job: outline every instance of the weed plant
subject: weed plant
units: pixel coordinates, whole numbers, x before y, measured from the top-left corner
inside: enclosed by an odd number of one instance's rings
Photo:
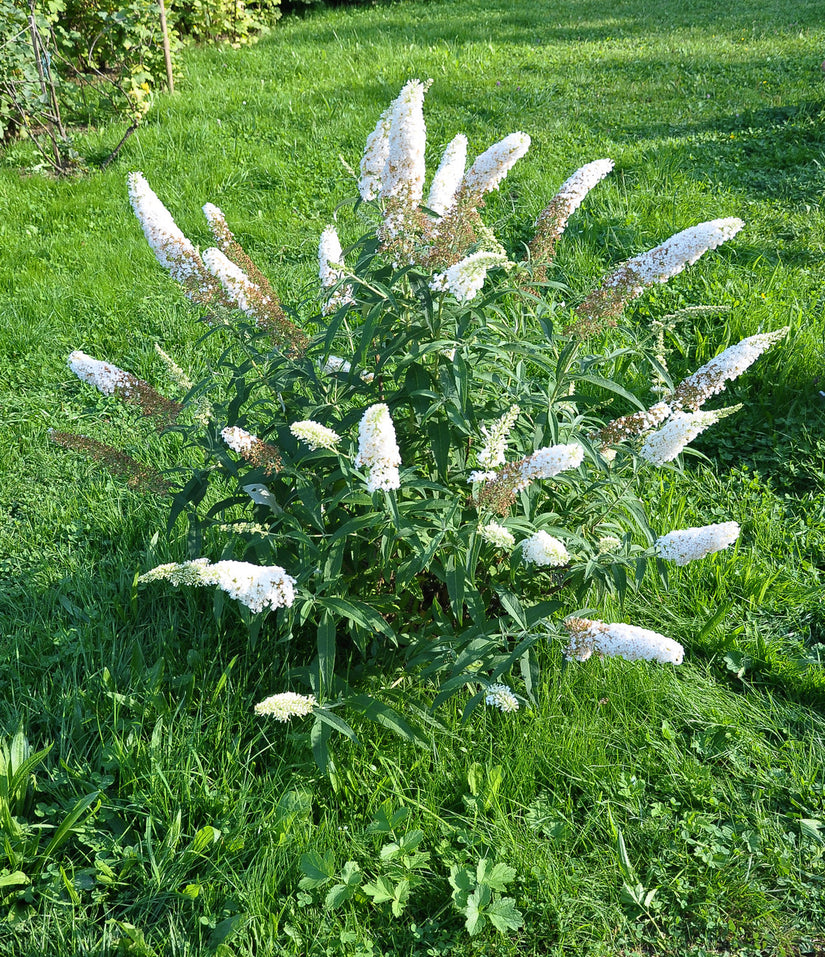
[[[290,23],[254,51],[191,51],[187,96],[159,102],[116,169],[97,178],[58,184],[17,171],[35,159],[22,142],[7,152],[0,176],[0,282],[4,367],[1,502],[3,718],[9,749],[20,726],[35,752],[49,747],[14,814],[30,848],[5,866],[7,906],[0,941],[9,954],[142,953],[606,953],[812,953],[822,935],[821,509],[823,470],[821,384],[821,27],[813,4],[588,5],[538,5],[427,3],[425,18],[412,22],[408,6],[331,12]],[[685,644],[687,661],[678,672],[612,660],[560,671],[560,649],[541,649],[536,706],[515,716],[478,710],[465,725],[448,702],[436,751],[410,748],[378,728],[336,748],[336,774],[322,777],[307,754],[306,728],[261,725],[251,706],[271,692],[269,655],[226,618],[216,622],[206,593],[170,593],[153,602],[132,588],[137,570],[184,557],[183,544],[150,538],[166,519],[159,500],[127,490],[93,464],[47,442],[46,427],[87,433],[163,467],[182,453],[137,428],[140,412],[98,396],[66,374],[65,355],[75,348],[110,358],[166,391],[156,340],[198,379],[219,359],[215,337],[196,350],[203,328],[155,267],[123,199],[123,173],[140,167],[174,209],[186,234],[206,245],[208,235],[193,208],[216,201],[251,254],[290,299],[315,273],[315,243],[333,203],[352,189],[337,156],[357,156],[377,114],[409,75],[430,76],[432,165],[455,130],[464,129],[476,151],[517,127],[534,135],[531,156],[488,201],[485,217],[511,250],[530,237],[525,227],[572,169],[594,156],[609,155],[617,164],[560,243],[553,280],[593,282],[614,263],[701,219],[740,215],[748,225],[732,245],[629,307],[624,317],[640,329],[689,305],[712,304],[721,309],[680,318],[666,329],[668,368],[676,380],[747,335],[791,324],[793,348],[770,354],[727,391],[743,405],[680,470],[663,473],[644,490],[661,530],[736,519],[743,528],[736,548],[678,570],[669,589],[651,579],[609,616],[652,626]],[[323,902],[350,860],[374,885],[395,875],[380,849],[417,831],[429,863],[403,917],[356,895],[332,911]],[[449,878],[476,880],[482,859],[517,871],[496,895],[513,898],[524,927],[504,938],[489,926],[470,939]],[[302,855],[332,854],[335,880],[317,889],[300,887]],[[42,854],[78,807],[69,839]],[[108,153],[106,129],[88,132],[88,143]],[[382,821],[400,813],[394,834],[381,834]]]

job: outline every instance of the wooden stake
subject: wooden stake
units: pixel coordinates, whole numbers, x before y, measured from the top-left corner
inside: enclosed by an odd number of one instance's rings
[[[169,92],[174,94],[174,81],[170,46],[167,26],[164,0],[158,0],[164,54]]]

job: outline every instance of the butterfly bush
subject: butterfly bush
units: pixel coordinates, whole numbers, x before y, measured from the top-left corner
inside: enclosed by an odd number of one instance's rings
[[[259,566],[242,561],[225,560],[212,564],[205,557],[182,563],[168,563],[157,567],[139,577],[138,582],[142,584],[164,579],[174,585],[203,586],[214,585],[256,613],[264,610],[291,606],[294,600],[294,586],[296,579],[289,575],[280,566]]]
[[[611,623],[575,617],[570,617],[563,622],[571,638],[565,653],[568,660],[585,661],[594,654],[610,657],[620,657],[629,661],[646,660],[663,663],[682,664],[685,650],[681,644],[654,631],[640,627],[622,623]]]
[[[486,690],[485,702],[488,706],[492,706],[505,713],[513,712],[519,710],[519,702],[517,698],[510,687],[504,684],[498,683],[490,685]]]
[[[255,715],[274,717],[278,722],[287,722],[293,717],[303,717],[312,713],[317,705],[317,701],[313,695],[303,695],[293,692],[283,692],[268,697],[254,706]]]
[[[525,563],[551,567],[566,565],[570,559],[570,555],[562,542],[541,529],[522,542],[522,550]]]
[[[725,548],[736,541],[740,532],[739,524],[733,521],[673,531],[656,539],[655,546],[661,558],[672,561],[677,565],[683,565],[703,558],[707,555]]]
[[[515,544],[515,536],[499,523],[493,522],[489,522],[479,528],[479,533],[482,539],[495,546],[502,549],[512,548]]]
[[[426,204],[429,209],[439,217],[443,216],[451,207],[454,203],[456,194],[463,179],[466,166],[468,142],[467,137],[463,134],[457,134],[444,151],[440,164],[432,180]]]
[[[212,372],[194,385],[175,373],[175,359],[162,353],[163,372],[188,393],[183,410],[130,371],[75,350],[68,359],[80,391],[92,387],[111,397],[168,410],[163,421],[201,451],[204,462],[160,473],[86,437],[55,431],[54,440],[171,499],[171,519],[186,515],[188,559],[156,567],[138,577],[140,588],[219,588],[243,608],[233,625],[270,644],[280,686],[303,681],[307,694],[286,690],[254,705],[260,716],[311,716],[314,757],[325,767],[335,732],[357,738],[349,720],[359,715],[421,742],[426,738],[414,715],[455,695],[466,697],[465,713],[484,703],[514,717],[520,702],[535,703],[540,645],[552,641],[580,668],[591,658],[681,664],[684,647],[640,623],[610,623],[571,614],[633,587],[644,589],[647,563],[695,561],[739,539],[736,522],[658,533],[642,507],[660,467],[676,468],[689,443],[739,406],[703,408],[789,331],[763,332],[723,349],[673,388],[663,379],[665,337],[625,311],[651,285],[666,282],[739,233],[741,219],[718,219],[685,228],[646,253],[631,255],[593,286],[565,275],[565,302],[553,283],[555,250],[574,221],[608,184],[613,162],[605,157],[558,176],[558,193],[529,215],[534,234],[516,249],[506,251],[483,217],[502,218],[495,193],[529,151],[530,136],[518,131],[474,153],[464,132],[454,131],[433,173],[428,175],[425,111],[426,80],[412,79],[366,133],[356,201],[318,235],[317,290],[292,307],[281,302],[272,277],[246,254],[219,207],[205,203],[205,252],[185,236],[140,172],[129,175],[128,194],[154,255],[225,344]],[[635,386],[653,382],[659,389],[654,402]],[[356,674],[374,676],[365,690]]]

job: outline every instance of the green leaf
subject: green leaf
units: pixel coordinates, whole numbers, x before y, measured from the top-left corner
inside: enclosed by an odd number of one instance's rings
[[[393,811],[393,803],[391,799],[387,799],[380,806],[373,820],[367,828],[367,833],[380,834],[387,834],[391,832],[408,817],[409,809],[403,806]]]
[[[514,898],[500,898],[492,903],[486,910],[485,915],[499,932],[504,934],[508,931],[518,930],[523,925],[523,915],[515,906]]]
[[[380,632],[397,641],[394,629],[371,607],[361,602],[355,602],[332,596],[319,596],[315,599],[317,605],[344,617],[369,630]]]
[[[636,884],[638,881],[635,870],[629,858],[621,829],[616,829],[616,846],[621,870],[625,879],[628,883]]]
[[[245,915],[238,914],[225,919],[219,922],[211,932],[208,942],[207,947],[212,950],[217,950],[219,946],[242,926],[245,920]]]
[[[391,905],[391,909],[394,916],[400,917],[409,901],[410,887],[408,879],[403,879],[394,887],[393,900]]]
[[[220,840],[221,834],[220,830],[210,825],[206,825],[200,829],[196,833],[188,850],[194,854],[203,854]]]
[[[9,874],[0,875],[0,890],[11,887],[17,887],[24,886],[30,883],[30,879],[26,874],[21,871],[15,871]]]
[[[498,863],[490,867],[488,859],[481,859],[477,866],[477,881],[480,885],[484,884],[493,890],[498,891],[503,891],[506,887],[516,876],[516,872],[514,868],[502,863]]]
[[[449,877],[449,882],[453,889],[452,898],[459,910],[463,910],[467,906],[467,902],[470,894],[475,886],[474,876],[471,871],[458,865],[451,865]]]
[[[349,707],[359,712],[370,721],[387,728],[406,740],[426,749],[430,746],[427,739],[419,729],[408,722],[389,706],[368,695],[357,695],[347,701]]]
[[[318,716],[319,709],[315,708],[315,720],[310,730],[310,739],[314,759],[318,767],[322,773],[326,773],[330,765],[329,740],[332,730],[328,722],[322,721]]]
[[[336,652],[336,623],[333,615],[327,610],[317,628],[317,647],[319,671],[323,692],[328,694],[332,689],[334,681],[334,671]]]
[[[407,854],[415,850],[424,839],[424,833],[420,829],[416,829],[404,835],[397,842],[393,842],[385,845],[381,848],[380,857],[382,861],[390,861],[403,854]]]
[[[101,791],[94,791],[78,801],[74,808],[61,823],[50,840],[43,854],[45,860],[68,839],[74,826],[79,819],[101,795]]]
[[[395,893],[392,881],[385,876],[380,875],[376,878],[374,883],[365,884],[363,888],[364,893],[371,897],[376,905],[382,903],[393,900]]]
[[[445,562],[446,582],[452,611],[457,624],[462,625],[464,614],[465,570],[461,564],[457,562],[454,555],[450,555]]]
[[[302,855],[300,861],[300,868],[305,876],[299,880],[299,887],[304,890],[310,890],[321,886],[333,878],[335,874],[333,851],[327,851],[322,855],[318,851],[312,850]]]
[[[329,909],[335,909],[339,907],[354,896],[357,887],[340,883],[335,885],[330,889],[325,898],[325,906]]]
[[[449,459],[451,447],[451,435],[448,423],[442,419],[430,420],[427,424],[427,431],[439,476],[442,480],[446,481],[449,464]]]
[[[496,588],[495,591],[502,605],[521,628],[526,629],[528,626],[527,617],[524,609],[521,603],[515,594],[504,588]]]
[[[466,917],[465,926],[470,935],[473,936],[481,930],[484,924],[484,915],[482,911],[490,901],[491,893],[488,887],[484,886],[478,886],[468,898],[466,904],[465,913]]]
[[[823,821],[816,819],[800,819],[800,827],[802,836],[806,838],[814,840],[819,843],[825,843],[825,837],[822,832],[823,826]]]
[[[357,886],[362,882],[363,876],[357,862],[349,860],[345,863],[340,876],[341,882],[349,886]]]

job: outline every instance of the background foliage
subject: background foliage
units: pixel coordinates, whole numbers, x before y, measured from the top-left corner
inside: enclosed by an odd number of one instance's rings
[[[823,480],[822,401],[823,149],[822,26],[817,3],[599,3],[521,4],[462,1],[426,4],[426,17],[412,19],[409,5],[327,11],[286,23],[256,48],[187,50],[188,97],[161,99],[116,166],[93,179],[58,183],[18,174],[36,157],[22,140],[7,149],[0,172],[0,289],[3,432],[0,436],[1,717],[8,748],[21,726],[39,762],[13,813],[24,835],[8,839],[16,858],[3,864],[7,902],[0,940],[8,954],[223,954],[552,953],[814,953],[823,936],[822,833]],[[208,241],[197,206],[214,200],[274,282],[298,296],[315,269],[316,242],[332,204],[353,189],[338,154],[354,163],[377,113],[411,75],[433,76],[430,134],[434,154],[462,127],[476,150],[518,126],[534,135],[533,153],[484,214],[510,242],[570,172],[587,159],[609,154],[618,168],[564,239],[559,276],[598,277],[609,263],[699,219],[738,214],[748,222],[734,252],[658,291],[630,314],[639,324],[697,302],[728,306],[668,334],[673,372],[690,370],[741,336],[792,322],[796,347],[762,363],[730,390],[745,409],[723,424],[683,474],[670,473],[648,489],[663,522],[676,528],[734,517],[744,528],[739,554],[680,571],[678,590],[656,586],[621,610],[626,619],[654,625],[686,644],[691,660],[679,674],[610,665],[566,672],[541,687],[540,706],[511,722],[485,712],[463,727],[452,714],[436,753],[397,746],[389,735],[366,730],[363,747],[344,748],[335,780],[321,780],[306,752],[301,729],[262,728],[250,706],[271,690],[267,661],[237,629],[215,625],[205,593],[149,604],[132,596],[135,572],[184,554],[147,541],[165,517],[159,503],[123,489],[92,465],[48,444],[46,427],[72,426],[156,460],[129,413],[89,397],[64,368],[72,348],[106,356],[164,388],[153,339],[197,374],[218,358],[194,346],[203,330],[157,268],[125,201],[125,172],[140,167],[168,203],[187,197],[179,223],[194,240]],[[303,854],[333,855],[334,887],[349,860],[374,882],[387,871],[380,848],[397,840],[370,829],[385,801],[409,809],[396,834],[420,830],[431,864],[402,918],[355,895],[340,908],[326,909],[327,886],[301,891]],[[471,940],[452,897],[451,868],[474,875],[482,858],[517,869],[504,891],[524,916],[524,929],[506,938],[489,929]],[[104,151],[113,134],[104,128],[83,134],[83,149]],[[65,821],[64,840],[45,850]]]

